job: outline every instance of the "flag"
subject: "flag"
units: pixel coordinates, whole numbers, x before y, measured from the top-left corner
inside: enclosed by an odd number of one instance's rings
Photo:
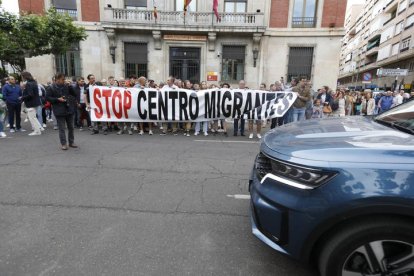
[[[153,14],[156,21],[158,16],[157,11],[157,7],[156,2],[157,1],[153,0],[153,8],[154,6]]]
[[[220,14],[219,16],[218,9],[218,0],[213,0],[213,10],[216,17],[216,21],[219,22],[221,21]]]
[[[188,5],[189,5],[192,0],[184,0],[184,15],[186,15]]]

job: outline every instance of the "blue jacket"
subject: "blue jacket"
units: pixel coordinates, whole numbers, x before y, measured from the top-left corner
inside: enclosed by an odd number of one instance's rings
[[[22,91],[19,85],[15,84],[16,85],[6,84],[2,90],[5,102],[9,104],[19,104],[20,102],[19,97],[23,96],[22,95]]]

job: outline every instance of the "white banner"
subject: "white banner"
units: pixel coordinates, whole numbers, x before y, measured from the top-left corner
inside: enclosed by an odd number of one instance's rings
[[[158,90],[150,88],[141,89],[137,88],[104,87],[94,86],[89,89],[92,121],[131,122],[166,122],[205,121],[229,118],[239,118],[263,120],[283,116],[296,99],[296,94],[292,92],[272,92],[256,90],[224,89],[213,89],[196,91],[183,89],[164,89]]]

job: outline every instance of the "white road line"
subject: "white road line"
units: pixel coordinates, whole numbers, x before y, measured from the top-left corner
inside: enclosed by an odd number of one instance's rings
[[[249,199],[251,198],[250,195],[240,194],[237,194],[233,195],[227,195],[227,197],[237,199]]]
[[[197,142],[202,142],[219,143],[240,143],[257,144],[261,142],[259,141],[245,141],[229,140],[193,140]]]

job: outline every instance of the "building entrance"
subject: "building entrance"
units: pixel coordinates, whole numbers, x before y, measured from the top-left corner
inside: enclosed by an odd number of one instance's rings
[[[170,66],[169,75],[182,80],[189,80],[193,83],[200,82],[200,48],[174,47],[170,47]]]

